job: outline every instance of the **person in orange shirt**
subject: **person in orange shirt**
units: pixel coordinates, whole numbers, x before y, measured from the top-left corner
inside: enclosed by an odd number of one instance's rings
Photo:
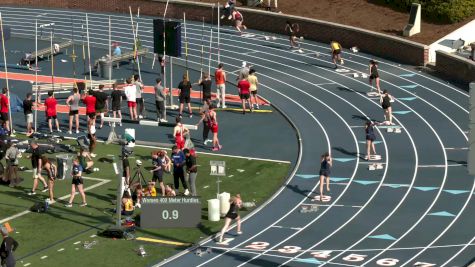
[[[224,65],[221,62],[218,66],[217,70],[215,72],[215,80],[217,88],[217,94],[218,102],[217,107],[220,108],[218,107],[226,108],[225,99],[225,91],[226,75],[225,71],[223,69]]]

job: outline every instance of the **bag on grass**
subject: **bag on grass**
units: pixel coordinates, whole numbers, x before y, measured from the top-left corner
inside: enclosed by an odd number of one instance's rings
[[[42,202],[38,202],[36,203],[29,209],[33,212],[42,213],[46,212],[46,208],[44,203]]]

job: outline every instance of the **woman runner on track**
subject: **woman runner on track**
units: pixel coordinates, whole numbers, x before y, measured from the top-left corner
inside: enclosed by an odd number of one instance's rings
[[[237,195],[231,198],[230,201],[230,206],[229,210],[225,216],[225,224],[220,233],[218,241],[220,243],[222,243],[223,239],[224,233],[226,233],[229,227],[230,223],[234,220],[236,220],[237,224],[237,234],[240,235],[242,234],[241,227],[241,222],[239,214],[239,210],[242,206],[242,202],[241,198],[239,194],[237,194]]]
[[[235,27],[241,35],[243,32],[243,31],[247,29],[247,28],[243,23],[243,15],[235,8],[233,8],[232,15],[233,20],[235,21]]]
[[[328,193],[330,191],[329,180],[331,171],[330,170],[332,166],[332,159],[329,153],[330,152],[327,152],[321,156],[321,165],[319,174],[320,176],[320,201],[323,202],[323,196],[324,198],[323,191],[325,180],[326,177],[326,189]]]
[[[289,35],[290,47],[291,45],[290,49],[296,48],[300,48],[300,44],[298,42],[299,37],[296,35],[298,34],[300,30],[299,28],[299,24],[295,23],[290,22],[292,21],[287,21],[286,24],[285,28],[285,32]],[[301,37],[300,37],[301,39],[303,38]]]
[[[382,107],[384,111],[384,113],[385,121],[389,122],[389,125],[393,125],[392,120],[392,109],[391,102],[395,102],[394,101],[393,95],[392,97],[387,90],[384,90],[381,99],[380,99]]]
[[[366,160],[370,160],[371,156],[371,148],[373,152],[373,155],[376,155],[375,145],[374,142],[376,138],[376,135],[374,127],[374,123],[370,121],[367,121],[365,125],[366,146],[366,155],[364,159]]]
[[[222,144],[221,146],[218,137],[218,126],[217,115],[215,111],[215,105],[213,104],[211,104],[208,113],[208,119],[209,127],[211,131],[213,134],[213,146],[212,151],[217,151],[222,149]]]
[[[380,86],[380,82],[378,70],[378,64],[376,61],[372,60],[370,60],[369,71],[369,83],[372,87],[373,85],[373,80],[375,80],[376,84],[376,88],[379,95],[381,95]]]
[[[342,60],[341,55],[342,46],[337,42],[332,40],[330,46],[331,46],[332,54],[332,59],[335,66],[335,70],[337,67],[337,61],[340,62],[340,66],[344,64],[343,58]]]

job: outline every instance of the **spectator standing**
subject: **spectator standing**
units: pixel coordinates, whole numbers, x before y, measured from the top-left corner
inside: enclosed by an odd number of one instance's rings
[[[57,168],[46,156],[42,155],[41,157],[42,167],[47,173],[48,177],[48,181],[49,197],[50,203],[54,203],[54,188],[55,180],[57,172]],[[41,169],[38,171],[41,172]]]
[[[255,74],[256,72],[255,70],[251,68],[249,72],[249,77],[248,75],[247,79],[250,84],[251,102],[253,108],[259,109],[259,104],[257,94],[258,90],[257,89],[258,83],[258,79]],[[253,101],[251,100],[254,100],[254,103],[252,103]]]
[[[136,74],[136,75],[133,76],[134,80],[134,84],[136,88],[136,98],[137,110],[138,118],[141,119],[145,116],[143,116],[144,106],[144,101],[142,96],[144,88],[144,86],[141,80],[140,81],[140,76]]]
[[[196,124],[197,128],[202,121],[203,123],[203,129],[202,136],[203,144],[206,145],[207,145],[208,142],[212,142],[212,140],[208,139],[209,131],[210,133],[209,122],[209,109],[211,104],[211,100],[210,99],[206,99],[204,102],[203,106],[200,109],[200,117],[201,115],[200,121]]]
[[[155,96],[155,101],[157,113],[157,121],[160,122],[167,122],[165,114],[166,105],[165,104],[166,98],[165,89],[162,85],[162,83],[161,78],[157,78],[156,81],[156,85],[154,86]]]
[[[27,93],[26,97],[23,101],[23,107],[25,118],[26,125],[27,131],[26,135],[29,136],[33,133],[33,114],[32,107],[33,109],[32,93],[30,92],[28,93]]]
[[[74,198],[76,194],[76,186],[82,198],[82,204],[79,205],[82,207],[87,206],[86,198],[83,186],[83,180],[82,175],[83,169],[81,165],[80,166],[79,161],[77,158],[73,160],[72,173],[73,179],[72,177],[71,195],[69,201],[65,206],[68,207],[72,207],[72,205]]]
[[[8,92],[8,88],[4,87],[2,90],[2,94],[0,94],[0,119],[5,123],[7,131],[10,133],[9,116],[8,111],[9,113],[9,100],[7,96]]]
[[[186,165],[187,169],[188,179],[191,191],[191,195],[193,196],[197,196],[196,185],[197,172],[197,168],[196,157],[191,153],[189,149],[185,149],[183,150],[185,157]]]
[[[73,121],[74,120],[75,120],[76,132],[78,135],[79,131],[79,102],[81,98],[81,97],[78,91],[78,88],[74,87],[76,88],[73,88],[73,94],[68,97],[66,101],[66,103],[69,107],[70,108],[69,113],[69,129],[68,133],[72,135]]]
[[[239,81],[237,86],[238,88],[239,97],[240,97],[242,105],[242,112],[243,114],[247,113],[245,112],[246,102],[248,103],[249,108],[252,113],[253,109],[250,101],[250,89],[251,85],[247,79],[247,78],[245,75],[242,80]]]
[[[88,132],[90,123],[95,123],[96,109],[95,109],[97,98],[93,95],[92,90],[89,90],[89,93],[85,93],[82,100],[85,105],[86,105],[87,125],[88,129],[87,127],[86,132]]]
[[[239,81],[247,78],[249,74],[250,69],[246,61],[243,61],[242,64],[242,68],[239,70],[238,75],[236,79],[236,81]]]
[[[42,163],[42,155],[39,147],[36,141],[32,141],[30,145],[31,149],[31,157],[30,155],[33,172],[33,179],[34,179],[32,191],[27,194],[30,195],[34,195],[36,194],[36,190],[38,186],[38,180],[42,181],[43,187],[42,193],[43,192],[45,192],[49,190],[48,186],[45,180],[41,175]]]
[[[121,56],[122,52],[121,54],[121,49],[118,42],[115,42],[111,45],[113,46],[113,50],[112,55],[115,57]],[[121,61],[117,61],[117,68],[119,68],[120,62]]]
[[[14,187],[20,184],[21,180],[18,176],[18,166],[19,162],[18,159],[21,154],[18,148],[17,147],[17,140],[13,139],[9,141],[10,145],[10,147],[6,150],[5,155],[6,162],[7,168],[7,178],[10,182],[9,186]]]
[[[179,111],[179,116],[182,117],[185,102],[187,104],[189,113],[189,118],[193,118],[192,117],[191,98],[190,97],[192,85],[189,81],[187,74],[183,74],[183,80],[179,83],[178,88],[180,90],[179,97],[180,104]]]
[[[131,79],[127,79],[126,81],[126,85],[124,89],[125,94],[128,102],[128,105],[130,113],[131,120],[136,120],[138,119],[137,114],[136,93],[136,85],[135,87],[132,83],[131,85]]]
[[[171,160],[173,164],[174,187],[177,192],[179,190],[180,180],[185,190],[185,195],[189,195],[189,192],[187,184],[185,179],[184,166],[186,162],[185,156],[183,152],[177,146],[173,146]]]
[[[207,98],[208,99],[210,100],[212,96],[211,95],[211,90],[212,82],[210,78],[208,73],[203,73],[203,78],[201,81],[200,79],[198,83],[202,88],[202,103],[206,102]]]
[[[224,67],[223,63],[221,63],[217,65],[219,66],[215,72],[215,79],[217,90],[217,94],[218,102],[217,107],[220,108],[218,107],[226,108],[225,99],[225,92],[226,74],[222,67]]]
[[[48,93],[48,97],[45,101],[46,113],[50,133],[51,133],[53,132],[52,127],[52,123],[54,119],[55,123],[58,132],[61,132],[59,125],[59,121],[57,118],[57,101],[54,96],[54,92],[53,91],[49,91]]]
[[[163,175],[166,162],[165,164],[163,160],[164,151],[159,151],[152,154],[152,162],[153,168],[150,172],[152,173],[152,180],[155,184],[156,183],[158,182],[161,190],[161,195],[165,197],[165,187],[163,181]],[[165,156],[168,158],[166,155]]]
[[[104,122],[104,113],[107,112],[108,102],[108,95],[103,91],[104,85],[99,85],[99,90],[93,93],[93,94],[96,98],[95,108],[96,112],[96,118],[98,114],[100,117],[100,124],[99,128],[100,130],[103,126]],[[94,123],[95,125],[95,121],[94,119]]]
[[[3,266],[8,267],[15,267],[16,263],[16,260],[13,252],[17,249],[19,245],[17,241],[8,235],[8,231],[5,227],[1,227],[1,232],[3,239],[3,240],[0,246],[0,255],[1,261],[0,265],[3,267]]]
[[[115,83],[112,85],[113,89],[110,96],[112,104],[111,103],[113,115],[114,118],[118,118],[122,119],[121,109],[122,99],[125,95],[123,91],[119,90],[118,91],[117,84]],[[122,126],[122,124],[120,121],[119,126]]]

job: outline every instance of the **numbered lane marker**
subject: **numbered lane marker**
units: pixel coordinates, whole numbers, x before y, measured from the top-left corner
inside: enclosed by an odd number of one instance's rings
[[[262,250],[266,249],[269,245],[269,243],[268,242],[264,242],[256,241],[258,242],[253,242],[249,245],[248,245],[244,248],[247,248],[257,250]]]
[[[381,259],[376,262],[378,265],[383,266],[395,266],[399,261],[398,259],[388,258],[383,258],[385,259]]]
[[[328,196],[324,195],[321,201],[320,196],[321,195],[317,195],[315,196],[314,197],[312,201],[330,202],[331,200],[331,196]]]

